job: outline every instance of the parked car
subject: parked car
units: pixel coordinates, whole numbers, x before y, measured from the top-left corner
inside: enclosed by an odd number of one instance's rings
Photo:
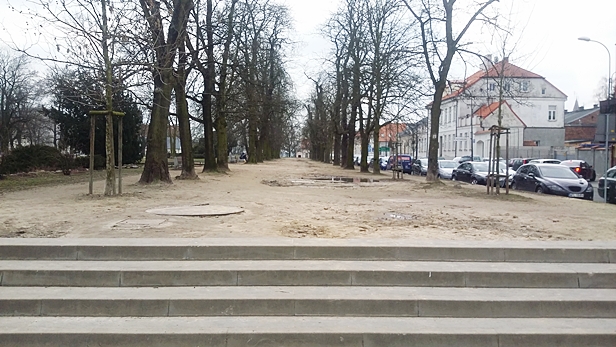
[[[388,157],[380,157],[378,158],[379,164],[379,169],[381,170],[385,170],[387,169],[387,165]],[[374,158],[372,158],[370,159],[369,168],[373,168],[374,164]]]
[[[598,193],[601,198],[605,199],[604,195],[605,191],[605,182],[607,178],[607,198],[608,196],[607,202],[614,204],[616,204],[616,165],[607,171],[605,175],[599,178],[598,185]]]
[[[468,156],[464,156],[460,157],[457,157],[453,159],[458,161],[458,163],[468,162],[467,161],[481,162],[482,160],[483,159],[479,156],[472,156],[474,157]]]
[[[477,162],[465,162],[459,165],[452,173],[452,180],[467,182],[473,184],[487,185],[488,169],[488,162],[479,161]],[[506,175],[504,168],[499,170],[500,174],[499,181],[499,185],[504,188],[506,183],[510,181],[505,177]]]
[[[595,181],[596,177],[596,173],[592,166],[583,160],[565,160],[559,164],[569,167],[573,172],[582,177],[590,181]]]
[[[414,161],[412,165],[412,174],[424,176],[427,175],[428,163],[428,158],[422,158]]]
[[[455,161],[451,160],[439,160],[438,163],[439,167],[438,172],[438,177],[444,179],[451,179],[453,170],[457,168],[459,164]]]
[[[511,170],[517,171],[518,168],[523,165],[527,164],[532,160],[538,159],[536,158],[514,158],[509,160],[509,166],[513,169]]]
[[[411,168],[412,160],[412,156],[404,154],[403,154],[395,156],[393,155],[389,156],[386,166],[386,170],[390,170],[396,165],[396,161],[398,166],[402,168],[402,172],[405,173],[411,174],[412,172],[412,166]]]
[[[386,170],[387,168],[388,157],[379,157],[380,165],[380,170]]]
[[[561,164],[561,161],[556,159],[534,159],[529,162],[529,163],[538,164]]]
[[[519,190],[533,191],[539,193],[550,194],[592,200],[594,192],[591,184],[587,181],[581,178],[565,166],[550,164],[526,164],[519,168],[513,178],[512,188]]]

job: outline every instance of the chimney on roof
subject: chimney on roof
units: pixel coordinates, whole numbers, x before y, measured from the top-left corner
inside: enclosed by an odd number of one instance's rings
[[[584,106],[580,106],[579,109],[579,111],[584,111]]]
[[[493,58],[491,54],[488,54],[484,56],[481,56],[482,61],[481,68],[483,70],[488,70],[492,68],[493,66],[492,58],[493,60]]]

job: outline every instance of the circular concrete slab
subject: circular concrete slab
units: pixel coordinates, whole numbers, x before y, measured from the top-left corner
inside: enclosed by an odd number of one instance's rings
[[[163,208],[154,209],[146,210],[146,212],[158,215],[185,216],[196,216],[200,217],[205,216],[220,216],[240,213],[244,211],[243,209],[235,207],[224,206],[208,205],[202,205],[198,206],[183,206]]]

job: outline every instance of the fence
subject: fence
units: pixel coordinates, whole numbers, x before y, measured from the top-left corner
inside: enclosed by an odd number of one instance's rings
[[[594,149],[596,148],[587,149],[577,149],[577,159],[583,160],[592,165],[596,172],[597,177],[601,177],[607,170],[614,165],[614,159],[613,146],[607,151],[603,148]],[[606,165],[606,153],[610,159],[607,168]]]
[[[511,147],[509,150],[509,158],[551,158],[561,160],[583,160],[592,165],[596,172],[598,177],[604,174],[608,168],[612,167],[616,161],[614,158],[613,146],[609,149],[607,155],[611,158],[607,168],[606,165],[606,150],[603,148],[586,148],[564,147]],[[501,156],[504,157],[504,153],[501,152]]]
[[[545,159],[550,158],[562,160],[571,159],[577,159],[576,149],[571,147],[562,147],[540,146],[523,146],[519,147],[509,147],[509,158],[540,158]],[[502,151],[500,156],[504,158],[504,154]]]

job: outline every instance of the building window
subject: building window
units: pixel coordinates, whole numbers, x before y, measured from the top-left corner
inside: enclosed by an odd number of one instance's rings
[[[529,90],[529,81],[522,81],[520,85],[520,91],[523,92],[528,92]]]
[[[549,105],[548,116],[548,120],[551,121],[556,121],[556,106],[551,105],[550,107]]]
[[[493,91],[496,90],[496,83],[489,83],[488,88],[489,91]]]
[[[542,95],[545,95],[546,93],[546,88],[542,88]]]

